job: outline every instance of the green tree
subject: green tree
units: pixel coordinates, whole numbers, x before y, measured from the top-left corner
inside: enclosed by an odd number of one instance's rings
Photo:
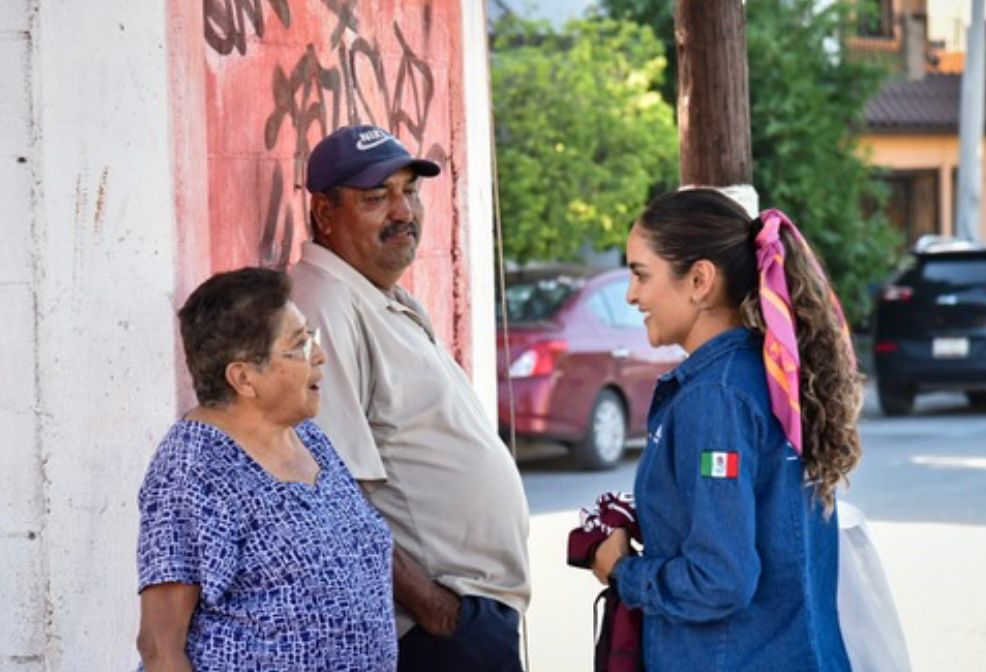
[[[666,73],[659,87],[661,94],[674,108],[676,104],[677,82],[677,54],[674,41],[674,0],[602,0],[601,5],[606,15],[619,19],[630,20],[642,25],[650,26],[664,46],[667,59]]]
[[[747,44],[755,188],[759,192],[761,206],[781,208],[795,220],[822,256],[851,321],[857,325],[868,311],[868,284],[884,276],[896,258],[900,238],[881,213],[886,192],[876,173],[860,156],[856,136],[863,120],[866,102],[878,89],[885,73],[873,63],[845,57],[846,51],[839,48],[841,37],[854,29],[850,2],[839,0],[826,6],[814,0],[747,0]],[[673,49],[673,22],[668,22],[671,3],[667,0],[602,0],[603,7],[613,15],[654,22],[660,38]]]
[[[878,90],[885,71],[868,62],[841,57],[829,46],[849,28],[849,8],[844,1],[817,12],[814,1],[752,0],[748,4],[748,57],[755,184],[763,204],[785,210],[805,231],[825,261],[851,321],[858,324],[868,309],[868,285],[886,274],[896,257],[900,239],[881,212],[886,190],[875,173],[860,156],[856,136],[863,123],[866,103]]]
[[[547,24],[508,17],[495,25],[492,60],[492,75],[500,201],[504,235],[504,256],[515,261],[572,259],[587,240],[598,249],[624,244],[628,225],[643,205],[655,183],[670,185],[677,176],[677,137],[671,108],[656,91],[665,65],[662,47],[648,27],[612,19],[573,21],[560,31],[553,31]]]

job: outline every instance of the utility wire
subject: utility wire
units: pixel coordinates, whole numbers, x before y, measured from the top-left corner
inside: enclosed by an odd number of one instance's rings
[[[498,165],[495,138],[495,118],[493,102],[492,77],[490,73],[487,79],[488,86],[490,143],[492,178],[493,224],[495,237],[497,280],[500,298],[500,310],[502,321],[501,335],[503,340],[503,364],[508,399],[509,435],[509,449],[516,464],[517,458],[515,419],[515,399],[510,368],[512,360],[510,346],[508,305],[505,281],[505,268],[503,250],[503,237],[499,193]],[[529,656],[527,618],[525,613],[521,620],[522,636],[522,646],[524,669],[528,672],[532,672]],[[488,42],[487,56],[488,74],[491,72],[490,51]]]

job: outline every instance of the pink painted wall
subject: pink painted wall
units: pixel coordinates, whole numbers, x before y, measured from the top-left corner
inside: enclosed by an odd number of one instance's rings
[[[192,68],[201,57],[205,102],[180,100],[174,112],[178,139],[204,134],[204,148],[186,150],[206,153],[202,169],[176,155],[176,182],[183,184],[205,171],[207,224],[192,204],[178,200],[181,252],[178,302],[207,273],[250,265],[283,266],[297,259],[300,242],[308,237],[308,193],[303,189],[306,158],[317,141],[340,125],[372,122],[391,131],[415,154],[429,157],[444,166],[442,176],[425,182],[423,194],[426,210],[423,237],[417,260],[401,282],[425,303],[440,334],[462,363],[468,360],[468,273],[465,234],[457,195],[463,191],[464,167],[460,0],[201,0],[199,17],[172,8],[172,41],[199,47],[193,56],[173,47],[172,68]],[[181,115],[201,118],[204,133]]]

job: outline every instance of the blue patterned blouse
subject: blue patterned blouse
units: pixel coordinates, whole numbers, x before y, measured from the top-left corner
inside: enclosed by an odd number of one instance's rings
[[[138,552],[139,589],[168,581],[201,585],[201,597],[191,621],[186,649],[196,672],[239,670],[281,670],[388,671],[396,669],[397,645],[392,599],[392,540],[386,523],[365,499],[325,435],[312,422],[303,422],[295,429],[321,468],[315,485],[278,481],[244,452],[230,437],[214,426],[183,419],[171,427],[152,460],[138,498],[141,513]]]

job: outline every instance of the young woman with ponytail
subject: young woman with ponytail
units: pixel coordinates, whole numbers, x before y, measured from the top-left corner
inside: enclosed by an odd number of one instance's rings
[[[713,189],[690,189],[655,198],[633,225],[627,243],[627,259],[633,275],[626,300],[641,309],[651,345],[680,344],[690,356],[658,380],[649,414],[647,447],[639,462],[635,483],[635,500],[644,542],[642,554],[631,554],[626,535],[618,529],[596,552],[593,568],[598,577],[616,587],[624,603],[643,610],[644,667],[647,671],[678,670],[849,670],[837,614],[838,528],[834,506],[837,486],[855,466],[861,453],[856,423],[861,403],[861,385],[841,308],[820,265],[794,224],[780,211],[767,211],[751,221],[741,206]]]

